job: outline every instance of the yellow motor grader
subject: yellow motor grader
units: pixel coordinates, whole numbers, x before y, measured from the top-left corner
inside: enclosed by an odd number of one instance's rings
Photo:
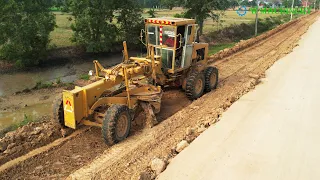
[[[175,86],[180,87],[184,90],[187,97],[191,100],[197,99],[204,93],[216,88],[218,81],[218,72],[217,68],[208,66],[207,60],[208,48],[208,43],[200,43],[196,40],[197,34],[197,26],[194,19],[172,18],[151,18],[145,19],[145,29],[141,30],[140,39],[146,46],[147,52],[145,57],[129,57],[126,42],[123,43],[124,48],[123,53],[123,62],[109,69],[105,69],[97,60],[93,61],[95,69],[95,74],[92,70],[88,73],[96,80],[92,83],[83,87],[76,86],[72,91],[63,91],[62,95],[55,100],[53,107],[53,119],[61,124],[61,126],[75,129],[80,125],[98,126],[102,128],[102,134],[105,141],[108,145],[112,145],[125,139],[129,134],[131,123],[136,113],[138,108],[143,109],[147,115],[146,117],[151,119],[152,124],[156,124],[157,122],[154,114],[160,112],[162,91],[161,87],[170,86]]]

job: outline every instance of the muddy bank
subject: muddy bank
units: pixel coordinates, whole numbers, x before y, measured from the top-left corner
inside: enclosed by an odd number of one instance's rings
[[[42,84],[55,82],[59,81],[63,83],[73,83],[75,80],[80,79],[81,75],[88,74],[89,70],[93,70],[94,68],[93,62],[94,58],[84,61],[75,63],[71,63],[64,65],[57,65],[50,67],[46,67],[37,69],[33,69],[28,71],[22,71],[11,73],[1,73],[0,80],[0,96],[8,96],[12,95],[16,92],[34,88],[38,83],[42,83]],[[122,57],[119,53],[118,55],[110,55],[110,56],[98,59],[101,64],[106,67],[110,67],[122,61]]]
[[[24,120],[25,116],[30,120],[35,121],[42,120],[42,116],[46,116],[51,115],[51,105],[53,100],[57,94],[62,92],[65,87],[57,87],[55,88],[43,89],[37,90],[33,90],[29,92],[19,94],[10,96],[0,97],[0,132],[4,132],[8,128],[13,125],[19,124],[20,122]]]
[[[60,127],[56,124],[51,122],[51,116],[42,117],[44,122],[30,123],[25,126],[19,128],[15,131],[7,133],[4,137],[0,139],[0,165],[1,165],[8,161],[25,154],[31,150],[45,145],[61,137]]]

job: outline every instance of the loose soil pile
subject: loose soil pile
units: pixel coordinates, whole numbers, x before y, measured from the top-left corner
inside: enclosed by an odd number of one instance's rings
[[[51,117],[44,117],[48,120],[42,121],[44,122],[30,123],[25,126],[19,128],[15,131],[7,133],[0,141],[0,165],[1,165],[8,161],[25,154],[31,150],[45,145],[61,137],[60,128],[57,124],[50,121]]]

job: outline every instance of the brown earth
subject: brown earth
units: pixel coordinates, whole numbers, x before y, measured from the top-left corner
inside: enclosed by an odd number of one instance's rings
[[[256,44],[252,47],[234,54],[220,61],[215,64],[220,69],[220,83],[217,90],[205,95],[191,104],[185,97],[183,92],[177,90],[166,92],[163,100],[162,109],[158,117],[164,121],[152,129],[144,128],[131,132],[130,137],[125,141],[110,148],[104,144],[100,133],[100,129],[93,128],[66,142],[58,147],[42,153],[0,173],[0,179],[42,179],[46,178],[55,179],[67,177],[70,173],[74,172],[69,178],[84,179],[92,178],[103,179],[123,179],[138,178],[140,173],[146,170],[151,160],[154,156],[164,158],[171,153],[171,149],[180,141],[184,138],[186,129],[191,127],[195,127],[201,124],[213,124],[221,113],[231,105],[234,101],[254,87],[259,82],[258,78],[263,75],[264,71],[274,63],[278,59],[292,50],[301,35],[305,33],[309,25],[314,22],[318,14],[314,14],[293,22],[281,31],[275,33],[270,37],[259,42],[255,41]]]
[[[61,137],[60,128],[56,123],[51,122],[51,116],[43,117],[45,118],[44,122],[30,123],[27,125],[19,128],[15,131],[7,133],[0,141],[0,165],[1,165],[13,159],[25,154],[31,150],[45,145]]]

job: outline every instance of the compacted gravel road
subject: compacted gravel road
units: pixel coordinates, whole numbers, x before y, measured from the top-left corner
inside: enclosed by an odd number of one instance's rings
[[[266,73],[266,77],[256,89],[243,96],[228,109],[222,116],[221,121],[204,132],[183,151],[173,159],[167,168],[160,176],[159,180],[176,179],[194,179],[255,180],[279,180],[294,180],[298,179],[305,180],[313,180],[320,179],[319,163],[320,159],[320,78],[320,50],[319,46],[320,40],[320,19],[318,19],[302,37],[297,47],[289,54],[275,63]]]

